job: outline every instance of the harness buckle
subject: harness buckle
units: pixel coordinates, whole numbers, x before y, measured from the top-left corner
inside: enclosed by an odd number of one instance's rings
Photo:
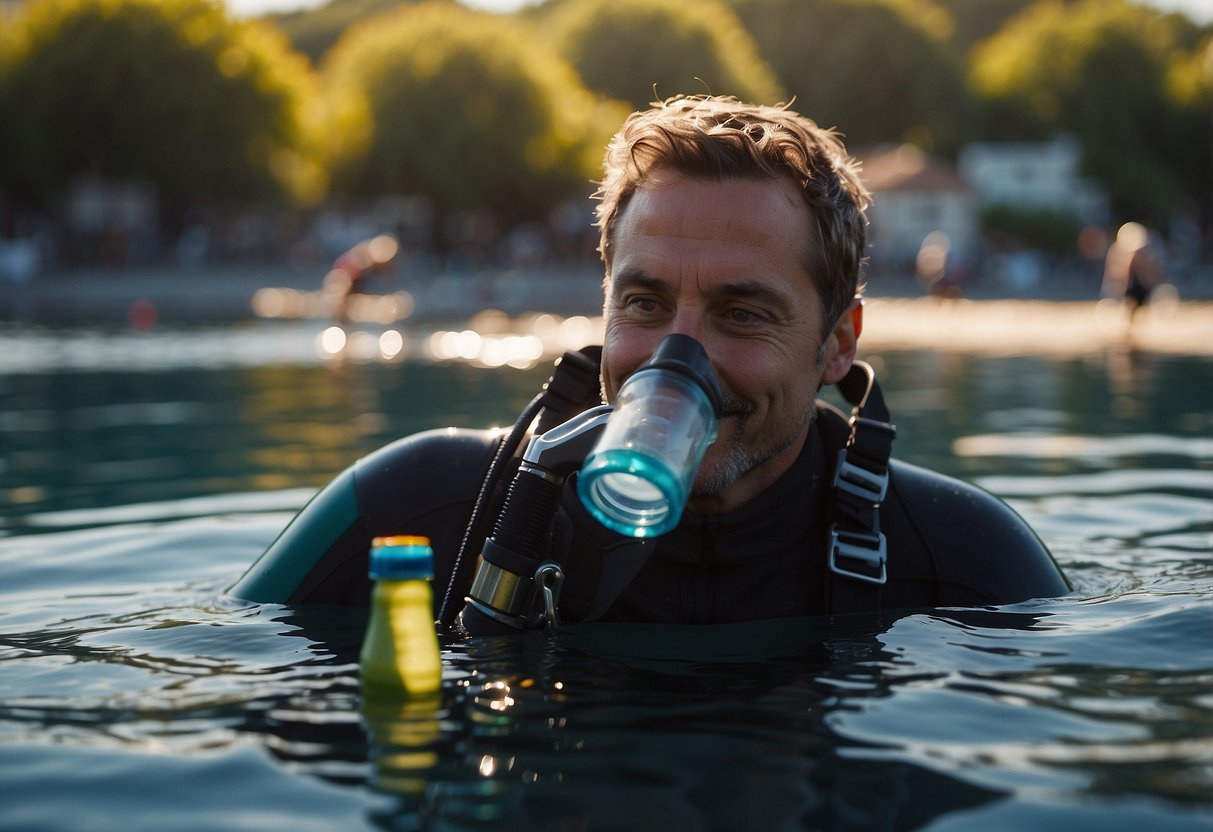
[[[833,487],[865,500],[869,500],[875,504],[881,503],[886,495],[889,481],[887,470],[881,474],[877,474],[847,460],[847,449],[843,448],[839,453],[835,470]]]
[[[885,585],[887,578],[886,564],[887,560],[886,538],[883,533],[874,533],[840,530],[835,526],[830,529],[828,565],[830,570],[839,575],[878,585]],[[840,558],[853,563],[859,568],[851,568],[840,563]]]

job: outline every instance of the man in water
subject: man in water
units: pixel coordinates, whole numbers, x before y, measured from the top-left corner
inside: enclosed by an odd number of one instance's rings
[[[721,385],[723,413],[717,440],[708,448],[678,527],[657,539],[633,541],[597,525],[580,504],[571,476],[564,486],[552,531],[538,550],[479,569],[469,604],[474,619],[512,626],[539,620],[545,594],[533,571],[543,561],[558,563],[563,574],[560,614],[566,620],[719,623],[843,612],[1006,603],[1066,593],[1069,585],[1045,548],[1019,517],[993,497],[967,484],[887,459],[893,431],[886,414],[865,412],[850,422],[815,402],[822,385],[849,383],[863,326],[860,279],[869,196],[837,136],[787,108],[748,105],[723,97],[678,97],[631,115],[608,147],[597,212],[604,272],[605,338],[590,402],[547,404],[567,418],[598,401],[613,402],[623,383],[672,332],[692,337],[704,347]],[[442,618],[448,623],[469,593],[472,569],[489,529],[474,522],[473,504],[498,511],[503,488],[481,488],[498,436],[430,431],[360,462],[349,477],[357,496],[357,515],[326,551],[292,555],[290,541],[309,538],[307,523],[275,545],[234,591],[259,600],[367,603],[366,546],[371,534],[426,534],[433,539]],[[302,563],[275,587],[257,578],[295,557]]]

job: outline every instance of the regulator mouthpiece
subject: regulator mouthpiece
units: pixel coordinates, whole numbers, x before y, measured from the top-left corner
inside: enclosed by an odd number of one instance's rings
[[[659,537],[677,525],[706,449],[716,439],[722,407],[718,381],[702,345],[688,335],[672,334],[664,338],[648,362],[624,382],[603,432],[581,469],[578,479],[578,495],[591,515],[608,528],[633,538]]]

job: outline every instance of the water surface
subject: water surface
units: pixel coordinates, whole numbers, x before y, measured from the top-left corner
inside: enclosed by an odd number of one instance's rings
[[[314,325],[264,322],[139,334],[107,330],[0,330],[0,827],[25,830],[306,829],[1210,829],[1213,817],[1213,358],[1112,350],[1060,355],[883,350],[871,353],[899,429],[898,456],[974,481],[1010,502],[1038,530],[1076,584],[1074,595],[990,609],[927,610],[881,619],[780,621],[709,629],[594,625],[515,639],[446,640],[442,695],[406,703],[362,701],[355,658],[366,618],[363,611],[247,604],[223,593],[311,494],[354,459],[403,434],[437,425],[507,425],[548,375],[544,365],[523,370],[427,361],[417,349],[392,362],[327,362],[316,358]]]

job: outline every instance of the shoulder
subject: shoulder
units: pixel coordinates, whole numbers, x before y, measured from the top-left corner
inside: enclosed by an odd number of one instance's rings
[[[255,601],[292,604],[319,603],[366,605],[370,591],[366,555],[374,536],[408,533],[430,536],[435,554],[436,586],[444,586],[460,546],[464,527],[501,437],[498,432],[447,429],[428,431],[400,439],[368,455],[340,474],[298,513],[271,546],[230,590],[235,596]]]
[[[994,495],[972,484],[898,460],[889,460],[889,490],[880,509],[881,529],[887,539],[889,580],[885,593],[886,607],[939,606],[963,606],[1012,603],[1033,598],[1057,597],[1072,590],[1068,581],[1043,542],[1021,516]],[[843,446],[849,433],[845,414],[819,402],[819,424],[828,453]]]
[[[431,511],[455,503],[464,504],[475,497],[501,440],[501,433],[494,431],[448,428],[426,431],[398,440],[359,460],[354,469],[354,483],[362,515],[374,534],[396,534],[415,518],[408,516],[420,510]]]
[[[882,513],[882,525],[889,539],[890,571],[911,580],[931,574],[936,585],[938,605],[998,604],[1066,594],[1071,587],[1047,548],[1023,518],[995,496],[977,486],[908,463],[893,461],[890,466],[890,489]]]
[[[383,447],[358,461],[356,468],[359,477],[390,476],[404,468],[417,469],[422,466],[438,466],[444,469],[460,469],[487,461],[485,457],[494,452],[502,436],[498,431],[445,428],[424,431],[402,438]]]

